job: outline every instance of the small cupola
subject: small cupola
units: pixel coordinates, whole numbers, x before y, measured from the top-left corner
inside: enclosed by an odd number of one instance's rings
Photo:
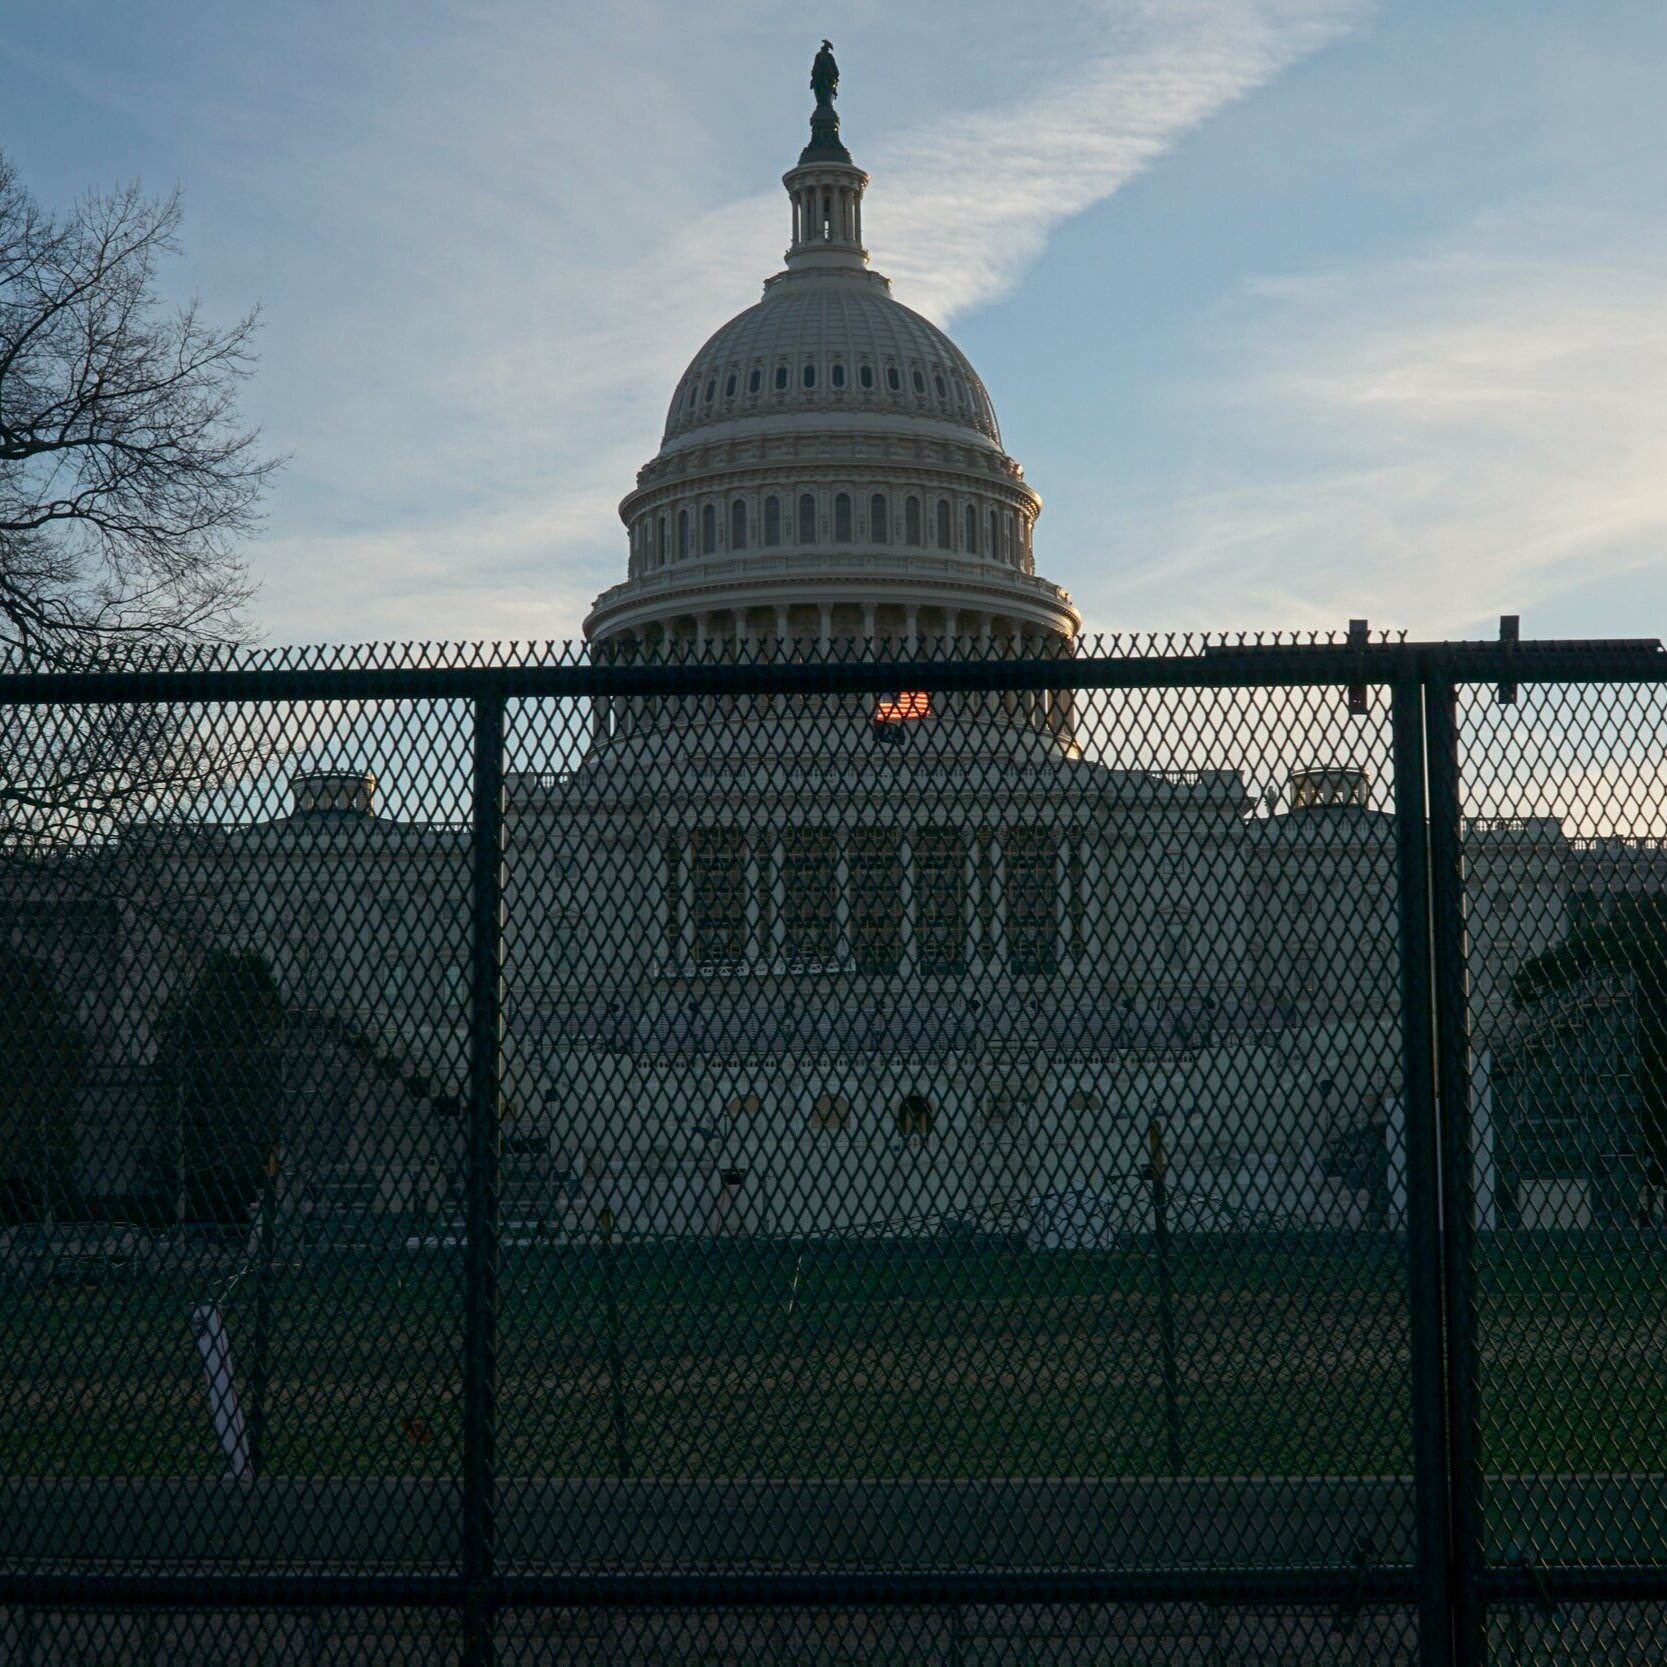
[[[370,817],[375,815],[376,776],[368,771],[311,771],[294,774],[291,779],[292,813],[296,815],[347,814]]]

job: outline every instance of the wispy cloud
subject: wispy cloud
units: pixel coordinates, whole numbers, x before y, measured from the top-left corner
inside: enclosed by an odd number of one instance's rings
[[[1147,556],[1140,570],[1106,583],[1087,599],[1091,613],[1201,624],[1232,619],[1332,626],[1361,611],[1433,634],[1469,629],[1497,612],[1527,609],[1572,586],[1658,560],[1667,539],[1667,247],[1632,233],[1624,248],[1591,246],[1588,224],[1579,250],[1561,257],[1531,250],[1544,225],[1491,225],[1440,251],[1379,266],[1265,282],[1233,318],[1243,346],[1226,377],[1190,389],[1187,399],[1219,464],[1209,490],[1178,498],[1125,533]]]
[[[262,609],[274,637],[573,633],[592,593],[623,576],[623,539],[612,507],[654,448],[670,386],[705,334],[755,297],[786,236],[779,190],[725,198],[712,177],[725,171],[702,144],[703,118],[684,82],[643,70],[642,35],[662,30],[656,63],[739,39],[707,10],[697,20],[646,4],[587,26],[532,10],[492,13],[494,29],[445,39],[390,85],[356,153],[315,158],[311,176],[352,238],[364,292],[313,320],[292,372],[320,396],[282,435],[298,462],[256,563],[268,576]],[[1071,62],[1026,60],[1010,100],[873,135],[860,154],[875,176],[871,239],[901,298],[944,321],[1010,291],[1061,222],[1117,189],[1198,123],[1328,40],[1362,11],[1357,0],[1106,0],[1071,10]],[[705,99],[727,73],[741,86],[760,69],[757,48],[742,47],[703,76]],[[321,618],[320,595],[351,575],[331,618]],[[783,159],[760,152],[760,173]]]

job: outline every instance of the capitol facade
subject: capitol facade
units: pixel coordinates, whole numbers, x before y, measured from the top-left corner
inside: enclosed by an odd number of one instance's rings
[[[1393,827],[1383,791],[1384,722],[1350,720],[1334,690],[1283,691],[1261,709],[1215,692],[896,691],[880,695],[639,695],[530,706],[513,728],[507,789],[505,1211],[540,1232],[672,1234],[1024,1232],[1040,1243],[1085,1243],[1148,1223],[1153,1138],[1161,1139],[1181,1225],[1349,1225],[1397,1206],[1399,1025]],[[595,599],[584,630],[597,663],[1073,655],[1082,621],[1067,592],[1035,571],[1040,497],[1004,447],[993,404],[973,365],[940,329],[896,299],[864,250],[864,174],[840,140],[831,53],[823,52],[809,142],[784,177],[791,234],[783,268],[698,350],[672,392],[661,445],[624,499],[626,578]],[[125,842],[147,898],[267,960],[294,1011],[309,1087],[289,1115],[287,1173],[306,1208],[444,1209],[455,1170],[467,962],[465,831],[377,811],[378,782],[336,761],[298,773],[289,813],[244,825],[154,828]],[[1509,975],[1564,933],[1586,866],[1555,819],[1530,816],[1468,830],[1476,1035],[1508,1029]],[[139,1188],[144,1144],[107,1138],[125,1118],[89,1104],[80,1137],[82,1190],[117,1197]],[[1376,1195],[1334,1153],[1376,1141]],[[109,999],[86,1021],[102,1038],[127,1034]],[[154,924],[119,956],[167,959]]]

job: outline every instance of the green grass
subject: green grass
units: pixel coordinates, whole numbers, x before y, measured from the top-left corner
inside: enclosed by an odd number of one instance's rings
[[[905,1247],[861,1253],[733,1246],[617,1253],[612,1273],[627,1465],[637,1475],[948,1477],[1152,1474],[1167,1466],[1156,1269],[1149,1250],[1040,1257],[998,1246]],[[1393,1251],[1325,1246],[1272,1250],[1198,1243],[1175,1248],[1175,1319],[1183,1458],[1190,1474],[1400,1474],[1412,1468],[1405,1275]],[[273,1474],[455,1476],[460,1454],[461,1267],[454,1253],[272,1275],[266,1467]],[[1492,1471],[1667,1469],[1667,1268],[1659,1251],[1568,1252],[1530,1245],[1493,1257],[1480,1272],[1484,1464]],[[214,1475],[220,1469],[187,1313],[206,1293],[201,1276],[150,1272],[36,1289],[0,1288],[0,1473],[15,1475]],[[505,1474],[603,1476],[617,1469],[607,1267],[599,1252],[508,1249],[503,1264],[498,1453]],[[250,1275],[228,1293],[223,1308],[247,1402],[257,1291]]]

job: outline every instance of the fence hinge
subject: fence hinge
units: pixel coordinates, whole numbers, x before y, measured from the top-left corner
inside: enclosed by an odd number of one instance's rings
[[[1351,1633],[1364,1607],[1367,1580],[1375,1565],[1375,1546],[1370,1535],[1356,1535],[1353,1546],[1353,1566],[1354,1579],[1348,1594],[1338,1608],[1334,1617],[1333,1632],[1345,1638]]]

